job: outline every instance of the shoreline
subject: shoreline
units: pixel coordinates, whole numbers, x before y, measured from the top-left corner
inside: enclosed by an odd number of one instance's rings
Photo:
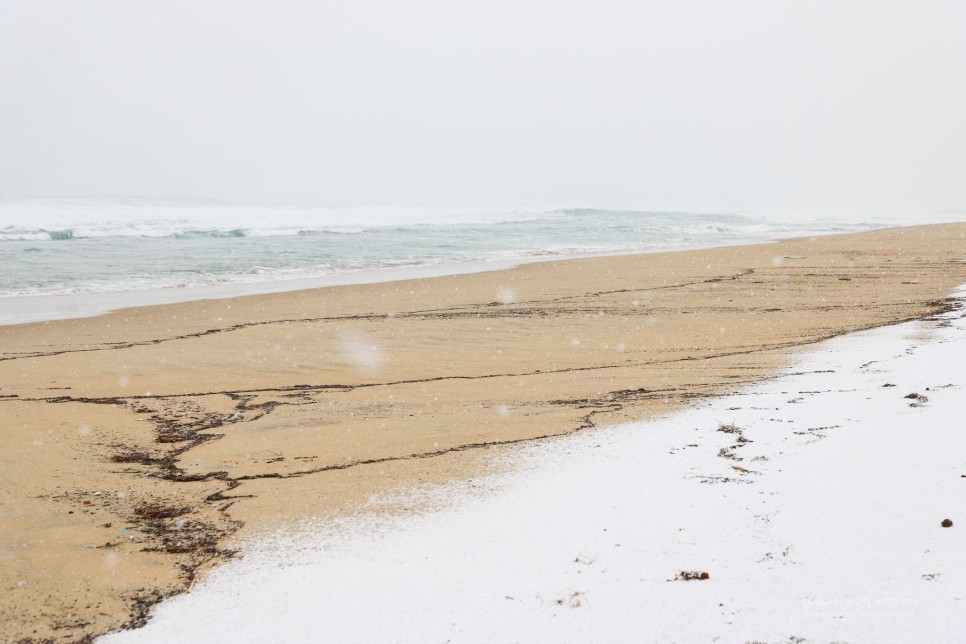
[[[9,591],[0,600],[4,631],[35,638],[91,635],[142,624],[154,602],[188,589],[198,571],[213,565],[259,533],[309,518],[344,517],[367,507],[368,499],[419,483],[466,481],[493,471],[497,446],[650,418],[775,374],[800,348],[843,333],[927,317],[945,309],[951,288],[966,282],[966,224],[902,228],[757,245],[528,264],[510,270],[129,309],[94,318],[0,327],[0,430],[9,448],[0,465],[15,486],[3,491],[3,542],[22,544],[0,558]]]
[[[885,220],[864,230],[824,230],[817,234],[788,233],[770,238],[726,242],[680,243],[634,248],[578,252],[534,251],[507,258],[495,257],[489,259],[417,264],[409,266],[360,269],[299,278],[288,278],[263,281],[236,281],[188,286],[133,290],[0,296],[0,326],[23,324],[99,316],[127,309],[167,305],[214,299],[225,299],[345,286],[425,279],[507,270],[535,263],[566,261],[594,258],[657,254],[757,245],[913,227]],[[933,215],[931,223],[920,225],[940,225],[957,224],[948,216]]]
[[[881,212],[851,213],[764,213],[678,213],[683,219],[678,235],[673,232],[674,222],[663,222],[671,213],[563,208],[545,212],[550,222],[569,212],[578,221],[564,224],[558,236],[538,227],[530,244],[507,243],[498,226],[489,231],[498,235],[487,245],[485,234],[461,250],[446,251],[446,236],[430,238],[423,250],[386,245],[380,253],[368,253],[349,242],[357,255],[334,254],[327,270],[312,261],[301,242],[290,252],[304,260],[255,276],[276,265],[268,258],[252,263],[244,258],[261,257],[257,239],[273,247],[277,235],[257,235],[235,241],[224,239],[199,256],[193,227],[220,229],[218,222],[188,224],[182,217],[144,217],[144,213],[130,212],[128,225],[121,225],[122,216],[109,223],[116,235],[93,234],[97,226],[74,241],[45,241],[35,248],[29,240],[8,239],[8,276],[0,300],[0,325],[95,315],[121,308],[315,288],[343,284],[427,277],[501,268],[533,262],[608,255],[667,252],[862,232],[907,225],[912,220],[931,224],[954,223],[955,214],[927,211],[916,215]],[[139,245],[139,239],[148,244],[165,242],[179,231],[190,239],[185,261],[169,266],[164,254]],[[238,256],[239,262],[229,261],[238,272],[221,273],[228,265],[211,272],[196,262],[212,254]],[[598,222],[604,233],[591,239],[584,236],[589,223],[580,218],[596,212],[609,213]],[[85,261],[91,265],[124,263],[132,261],[132,270],[122,275],[84,268]],[[408,267],[380,268],[380,257],[412,262]],[[510,227],[544,220],[516,219],[511,216],[530,209],[508,209]],[[344,270],[354,259],[367,261],[369,268]],[[16,249],[46,252],[19,259]],[[131,227],[146,226],[144,238],[131,235]],[[421,218],[407,224],[410,235],[418,231]],[[76,244],[95,245],[78,258]],[[168,248],[169,260],[179,256],[176,243]],[[82,207],[76,224],[91,218]],[[165,235],[150,234],[166,221]],[[70,227],[68,213],[61,213],[67,219],[53,226]],[[518,230],[509,238],[527,238],[525,230]],[[307,223],[297,229],[310,234],[313,228]],[[642,216],[639,222],[628,220],[629,213]],[[292,236],[292,243],[313,237]],[[56,270],[64,266],[75,266],[75,271]],[[357,233],[368,231],[363,220]],[[480,221],[481,226],[495,226],[495,222]],[[223,233],[239,232],[233,225]],[[374,232],[386,228],[376,222]],[[336,232],[323,226],[318,231]],[[438,222],[433,216],[424,223]],[[111,200],[102,206],[111,209]]]
[[[617,257],[767,244],[790,239],[807,239],[812,237],[800,237],[725,244],[694,244],[569,254],[542,253],[508,259],[424,264],[402,267],[367,269],[302,278],[267,281],[237,282],[144,290],[89,292],[62,294],[36,294],[0,297],[0,326],[4,326],[101,316],[123,310],[211,300],[218,300],[347,286],[427,279],[510,270],[529,264],[609,257]],[[833,232],[826,235],[852,234],[848,232]],[[871,230],[889,229],[885,227]]]

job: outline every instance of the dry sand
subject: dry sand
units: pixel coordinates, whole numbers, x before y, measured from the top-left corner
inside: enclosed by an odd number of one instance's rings
[[[96,318],[0,327],[0,536],[0,630],[6,638],[72,640],[141,622],[157,599],[186,589],[200,567],[219,560],[259,533],[303,519],[385,508],[370,501],[381,493],[425,482],[469,479],[489,470],[500,445],[640,419],[701,396],[725,393],[774,373],[799,347],[849,331],[925,317],[942,310],[949,291],[966,280],[966,223],[908,228],[722,249],[585,259],[527,265],[506,271],[129,309]]]

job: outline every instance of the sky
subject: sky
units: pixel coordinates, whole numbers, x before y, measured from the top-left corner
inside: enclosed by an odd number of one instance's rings
[[[750,209],[873,209],[966,212],[966,3],[960,1],[604,0],[486,0],[345,0],[190,0],[0,0],[0,196],[135,196],[348,206],[367,205],[474,206],[549,205],[691,210]]]

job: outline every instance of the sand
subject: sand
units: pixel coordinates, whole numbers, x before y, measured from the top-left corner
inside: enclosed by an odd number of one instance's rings
[[[493,471],[504,445],[646,418],[772,375],[802,347],[847,332],[926,317],[943,309],[950,290],[966,280],[966,224],[952,224],[687,252],[582,259],[527,265],[504,271],[129,309],[94,318],[0,327],[1,544],[0,630],[7,638],[70,640],[142,623],[154,602],[188,588],[198,572],[272,529],[308,518],[333,518],[356,512],[406,512],[374,502],[382,494],[418,483],[465,480]]]
[[[528,443],[507,451],[508,471],[471,481],[414,490],[437,500],[431,511],[389,517],[373,514],[288,528],[245,545],[243,556],[216,568],[189,592],[158,605],[146,627],[105,636],[103,644],[259,642],[360,642],[375,643],[474,642],[580,643],[589,642],[792,642],[960,643],[966,630],[966,536],[962,531],[966,494],[962,420],[966,411],[966,288],[958,290],[959,308],[933,318],[862,331],[815,344],[774,377],[654,419]]]

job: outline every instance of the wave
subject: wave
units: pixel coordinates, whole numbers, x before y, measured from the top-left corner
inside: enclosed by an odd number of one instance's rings
[[[523,226],[558,225],[573,229],[575,224],[584,224],[589,231],[598,226],[624,226],[631,232],[643,230],[698,235],[709,233],[773,236],[801,232],[805,234],[857,230],[909,222],[911,216],[894,213],[833,213],[789,211],[779,212],[687,212],[543,207],[465,208],[383,206],[338,208],[311,206],[283,206],[241,205],[222,202],[158,200],[135,198],[46,198],[22,199],[0,198],[0,241],[60,241],[97,238],[143,238],[260,237],[338,235],[350,236],[393,231],[399,232]],[[960,219],[931,214],[926,220]]]
[[[210,202],[180,202],[132,199],[0,199],[0,297],[148,290],[321,278],[362,271],[489,262],[517,262],[557,256],[649,251],[749,243],[793,236],[802,237],[909,223],[895,218],[846,215],[819,217],[804,213],[696,213],[586,208],[327,208],[303,206],[247,206]]]
[[[196,201],[166,201],[126,198],[80,198],[36,199],[0,199],[0,241],[36,241],[114,237],[228,237],[289,236],[326,233],[353,234],[377,229],[431,226],[500,225],[567,217],[566,210],[538,208],[423,208],[398,206],[335,208],[311,206],[255,206]]]
[[[228,230],[189,230],[170,235],[171,237],[182,238],[207,237],[221,238],[222,237],[244,237],[249,236],[245,230],[236,228]]]
[[[97,294],[176,289],[189,289],[201,287],[244,285],[291,281],[316,280],[363,272],[379,272],[400,269],[428,268],[445,265],[459,266],[487,262],[511,262],[525,259],[530,255],[523,253],[506,253],[484,258],[472,258],[459,260],[434,258],[403,260],[357,261],[341,261],[303,267],[281,267],[261,266],[247,267],[245,271],[215,272],[197,269],[188,269],[158,273],[128,274],[120,276],[98,274],[71,281],[66,279],[38,285],[5,285],[0,279],[0,298],[75,295],[87,293]]]

